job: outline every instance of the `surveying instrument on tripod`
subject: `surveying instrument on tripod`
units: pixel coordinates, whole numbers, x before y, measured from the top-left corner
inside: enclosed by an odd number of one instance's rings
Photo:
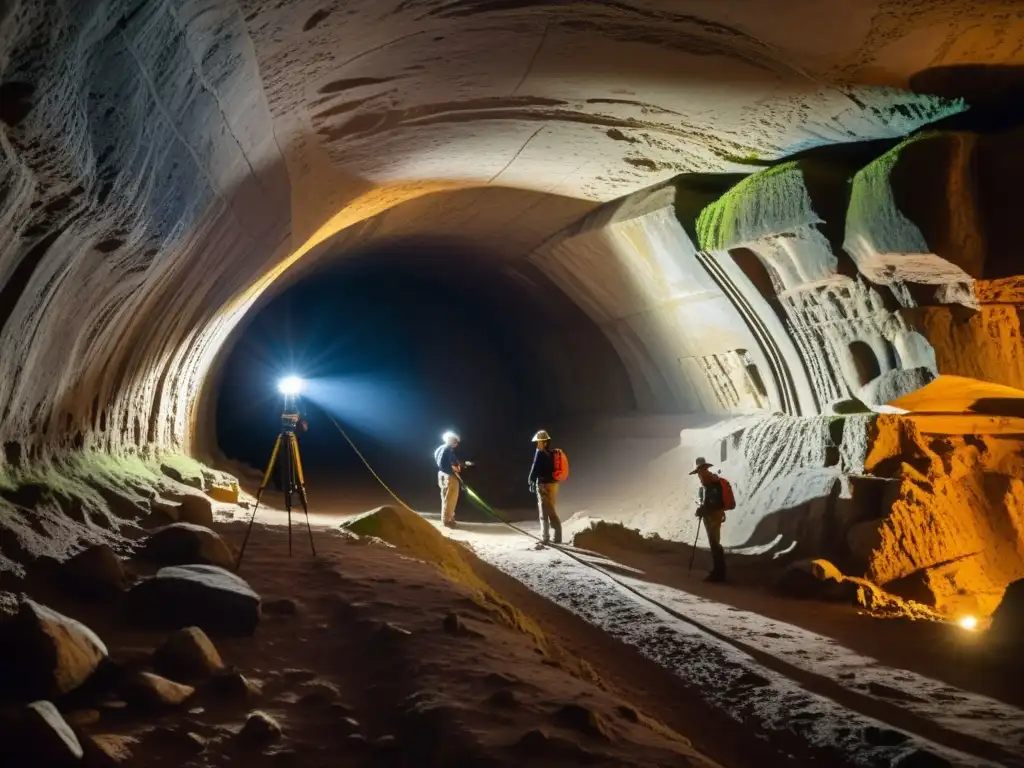
[[[288,522],[288,542],[289,556],[292,556],[292,515],[293,497],[298,494],[305,516],[312,554],[316,554],[308,512],[308,504],[303,469],[296,432],[301,428],[304,432],[308,423],[301,417],[298,398],[303,386],[302,380],[292,375],[281,380],[278,387],[284,399],[281,420],[281,429],[276,439],[269,461],[256,497],[256,501],[236,563],[236,571],[239,570],[262,496],[272,478],[277,460],[283,451],[283,486],[285,506]]]

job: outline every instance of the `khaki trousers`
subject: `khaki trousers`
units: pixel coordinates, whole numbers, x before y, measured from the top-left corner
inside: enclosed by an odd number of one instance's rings
[[[549,528],[553,529],[554,543],[561,543],[562,537],[561,524],[556,509],[558,483],[537,483],[537,494],[539,517],[541,524],[543,540],[549,542]]]
[[[456,505],[458,500],[460,483],[457,477],[438,471],[438,484],[440,489],[442,520],[443,524],[450,524],[454,522]]]

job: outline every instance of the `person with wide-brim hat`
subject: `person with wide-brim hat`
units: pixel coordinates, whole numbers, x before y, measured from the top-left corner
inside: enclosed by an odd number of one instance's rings
[[[704,457],[697,457],[693,469],[689,474],[698,476],[701,483],[698,498],[698,508],[695,516],[704,524],[712,557],[713,566],[705,581],[712,582],[724,582],[726,578],[726,570],[724,550],[721,544],[721,528],[726,518],[726,500],[721,478],[710,470],[712,466]]]
[[[561,523],[556,510],[558,483],[554,477],[555,466],[554,457],[549,447],[551,439],[547,431],[539,430],[531,440],[537,445],[528,480],[530,492],[536,494],[543,541],[549,543],[552,533],[555,545],[562,542],[562,532]]]

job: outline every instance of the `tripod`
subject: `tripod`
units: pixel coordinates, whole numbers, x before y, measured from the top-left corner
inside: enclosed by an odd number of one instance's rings
[[[284,497],[288,523],[288,542],[289,556],[292,556],[292,507],[293,495],[297,493],[304,510],[312,554],[316,554],[308,513],[308,504],[301,458],[296,432],[300,422],[300,416],[294,398],[285,396],[285,410],[281,418],[281,430],[277,437],[260,487],[257,494],[256,501],[236,563],[236,571],[240,569],[245,550],[262,496],[269,484],[277,461],[284,443]]]

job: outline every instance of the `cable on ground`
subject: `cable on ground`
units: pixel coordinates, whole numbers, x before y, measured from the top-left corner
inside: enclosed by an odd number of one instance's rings
[[[644,601],[657,607],[675,618],[686,622],[717,638],[724,640],[735,646],[738,645],[725,635],[714,630],[666,606],[620,580],[606,570],[591,562],[578,556],[557,544],[552,544],[516,525],[503,517],[489,505],[469,486],[460,477],[460,483],[472,499],[485,514],[514,531],[558,552],[576,562],[599,573],[623,589]],[[406,510],[419,514],[416,510],[399,497],[380,477],[344,430],[330,414],[326,414],[368,470],[383,488]]]
[[[774,657],[711,628],[669,607],[622,581],[613,574],[596,564],[577,556],[560,545],[552,544],[510,522],[492,508],[469,486],[459,477],[460,483],[480,509],[499,523],[558,552],[576,562],[596,572],[642,601],[659,609],[675,619],[682,621],[723,642],[752,656],[754,661],[785,676],[785,667],[792,666],[785,662],[773,663]],[[327,414],[330,420],[376,480],[402,507],[419,515],[419,513],[399,497],[383,480],[334,418]],[[900,729],[926,741],[934,740],[913,729],[904,728]],[[863,715],[873,716],[863,708],[845,705],[850,709]],[[954,748],[950,744],[940,741],[945,747]],[[964,754],[974,754],[969,751]]]

